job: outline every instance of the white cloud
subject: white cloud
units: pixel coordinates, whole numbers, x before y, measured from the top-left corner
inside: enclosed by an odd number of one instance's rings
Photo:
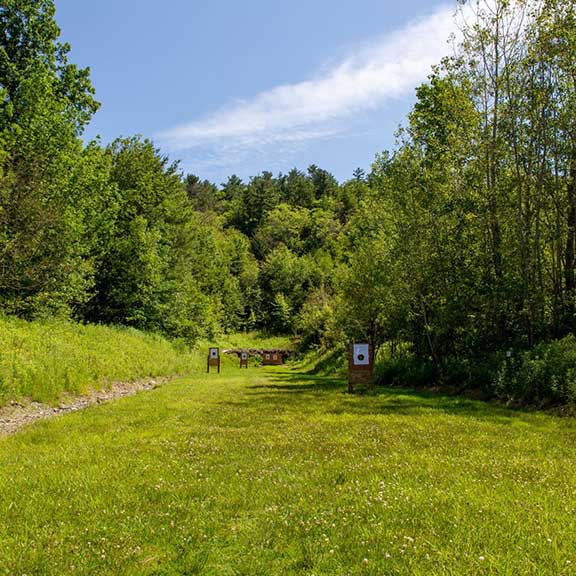
[[[260,155],[263,149],[280,144],[300,145],[308,141],[328,138],[344,131],[357,116],[385,105],[388,100],[404,96],[425,80],[432,67],[451,51],[448,41],[456,29],[453,6],[442,6],[425,18],[415,22],[387,36],[375,39],[312,78],[299,83],[279,86],[258,94],[251,100],[235,102],[207,116],[159,135],[161,142],[172,150],[179,151],[203,148],[205,153],[211,148],[210,161],[213,165],[224,165],[227,158],[252,151]]]

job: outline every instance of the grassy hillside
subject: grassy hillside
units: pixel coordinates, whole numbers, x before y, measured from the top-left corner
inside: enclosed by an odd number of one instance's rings
[[[374,396],[348,396],[344,380],[307,374],[290,367],[240,369],[227,364],[220,375],[198,373],[147,393],[33,425],[14,436],[0,440],[0,574],[168,576],[201,574],[206,576],[367,575],[445,576],[494,575],[576,575],[576,453],[576,420],[505,409],[466,399],[387,389]]]
[[[47,402],[55,402],[64,394],[80,394],[94,387],[103,387],[114,381],[134,380],[140,378],[189,373],[196,357],[184,348],[177,346],[158,336],[143,333],[133,329],[96,326],[86,326],[63,321],[28,322],[12,318],[0,318],[0,406],[11,400],[25,398]]]
[[[291,346],[289,339],[284,337],[268,337],[256,333],[228,335],[214,342],[202,341],[193,351],[183,345],[171,342],[160,336],[139,331],[131,328],[84,325],[61,321],[29,322],[10,317],[0,318],[0,407],[13,400],[27,399],[44,402],[56,402],[65,394],[82,394],[93,388],[100,388],[116,381],[128,381],[146,377],[167,376],[200,371],[204,368],[207,349],[213,345],[224,348],[256,347],[283,348]],[[223,356],[223,365],[236,366],[236,358]]]
[[[234,349],[247,348],[292,349],[292,345],[290,337],[286,336],[270,336],[256,332],[239,333],[223,335],[212,341],[204,341],[200,342],[197,348],[201,355],[204,356],[209,346],[217,346],[223,349]]]

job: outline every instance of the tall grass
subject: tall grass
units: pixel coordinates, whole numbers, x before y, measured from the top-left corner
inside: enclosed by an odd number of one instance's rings
[[[65,394],[82,394],[93,388],[103,388],[115,381],[125,381],[143,378],[189,373],[192,367],[198,365],[198,353],[191,353],[185,346],[169,342],[160,336],[144,333],[130,328],[83,325],[62,321],[29,322],[13,318],[0,318],[0,405],[23,398],[44,402],[54,403]]]

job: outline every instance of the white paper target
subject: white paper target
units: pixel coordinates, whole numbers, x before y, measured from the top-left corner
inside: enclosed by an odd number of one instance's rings
[[[266,354],[265,356],[266,360],[270,360],[270,354]]]
[[[210,358],[213,359],[217,359],[219,355],[219,351],[218,348],[210,348]]]
[[[354,365],[369,365],[370,361],[369,356],[369,344],[354,344],[354,352],[353,359]]]
[[[243,352],[241,355],[242,360],[246,360],[247,358],[247,353]]]
[[[277,361],[276,360],[278,359],[277,354],[274,354],[273,356],[273,360]]]

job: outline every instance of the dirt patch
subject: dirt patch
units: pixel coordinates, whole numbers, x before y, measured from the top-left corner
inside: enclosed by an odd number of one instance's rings
[[[165,377],[160,378],[141,380],[128,383],[119,382],[101,390],[94,390],[85,395],[65,398],[56,406],[49,405],[36,402],[12,402],[7,406],[0,408],[0,437],[12,434],[21,428],[38,420],[54,417],[70,412],[81,410],[89,406],[100,404],[115,399],[128,396],[133,396],[141,391],[154,389],[172,379]]]

